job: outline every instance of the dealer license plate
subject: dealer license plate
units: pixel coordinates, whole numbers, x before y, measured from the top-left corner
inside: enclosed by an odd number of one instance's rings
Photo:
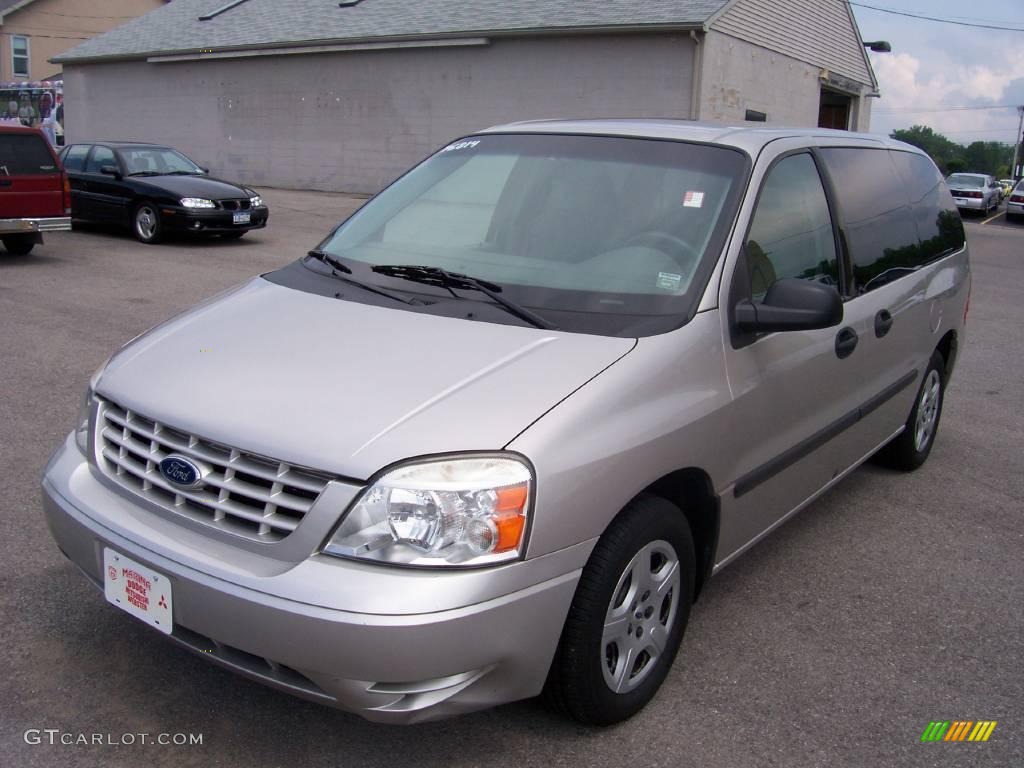
[[[251,214],[248,212],[235,212],[233,215],[233,224],[246,224],[250,223],[251,219]]]
[[[171,634],[173,629],[171,584],[165,576],[109,548],[104,548],[104,559],[105,596],[108,601],[166,634]]]

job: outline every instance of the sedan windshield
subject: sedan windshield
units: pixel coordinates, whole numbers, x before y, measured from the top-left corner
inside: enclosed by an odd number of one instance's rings
[[[203,173],[202,169],[181,153],[169,148],[153,147],[139,147],[120,150],[120,156],[129,175],[159,175],[180,173],[181,174],[199,174]]]
[[[323,251],[348,262],[359,275],[373,266],[392,265],[438,268],[499,286],[505,297],[545,315],[561,328],[574,325],[559,312],[623,316],[620,325],[672,317],[676,328],[689,318],[722,246],[735,210],[747,163],[745,154],[727,148],[670,141],[566,135],[492,135],[470,137],[444,148],[372,200],[320,246]],[[399,282],[380,269],[373,276],[393,288],[443,295],[445,290]]]
[[[952,174],[947,181],[948,186],[963,188],[981,188],[984,184],[984,177],[980,176],[965,174]]]

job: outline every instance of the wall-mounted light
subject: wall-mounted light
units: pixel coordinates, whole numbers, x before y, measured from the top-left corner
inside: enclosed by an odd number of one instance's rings
[[[892,53],[892,45],[887,41],[873,41],[871,42],[864,42],[863,45],[873,52],[882,53]]]

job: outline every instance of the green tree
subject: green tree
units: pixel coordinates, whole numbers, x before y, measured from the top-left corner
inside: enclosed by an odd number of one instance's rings
[[[988,174],[1001,178],[1008,176],[1013,153],[1013,146],[999,142],[974,142],[967,146],[953,141],[927,126],[915,125],[910,128],[892,131],[892,138],[908,143],[921,149],[929,155],[944,174],[963,172],[971,172]]]
[[[895,130],[892,134],[892,138],[908,143],[921,149],[929,155],[944,174],[954,172],[949,165],[958,161],[964,161],[964,147],[941,134],[937,133],[929,126],[915,125],[908,129]]]

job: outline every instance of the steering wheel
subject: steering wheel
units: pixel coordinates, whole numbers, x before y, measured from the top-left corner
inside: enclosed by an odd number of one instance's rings
[[[696,248],[686,241],[667,232],[656,230],[651,230],[634,236],[625,243],[623,247],[642,246],[650,247],[667,255],[680,266],[690,270],[699,262],[701,255]],[[685,254],[688,258],[688,262],[684,262],[679,258]]]

